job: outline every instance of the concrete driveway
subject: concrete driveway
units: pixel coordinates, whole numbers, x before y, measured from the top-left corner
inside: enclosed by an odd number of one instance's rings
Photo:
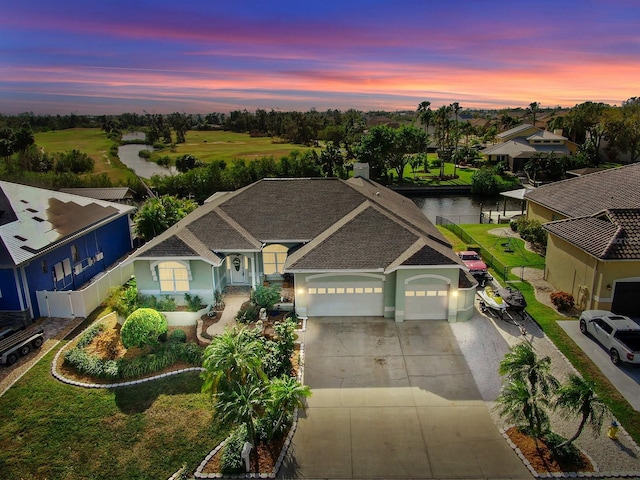
[[[640,411],[640,367],[629,365],[624,363],[618,366],[614,365],[611,361],[607,350],[590,335],[584,335],[579,331],[579,321],[559,321],[557,322],[563,329],[595,364],[632,406],[636,411]]]
[[[292,444],[279,474],[280,478],[488,478],[531,479],[531,475],[499,433],[490,416],[448,323],[444,321],[408,321],[397,324],[389,319],[360,317],[340,318],[310,318],[305,334],[305,381],[313,390],[306,413],[302,413]]]

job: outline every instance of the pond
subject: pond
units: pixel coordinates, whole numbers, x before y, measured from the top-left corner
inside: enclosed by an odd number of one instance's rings
[[[421,209],[431,222],[436,223],[436,216],[444,217],[457,224],[474,223],[481,223],[480,212],[484,213],[483,223],[487,223],[487,217],[491,212],[491,217],[495,223],[499,214],[501,220],[523,212],[523,202],[519,200],[508,198],[505,206],[505,198],[501,196],[495,197],[483,197],[460,195],[441,195],[439,196],[417,197],[412,199]]]
[[[135,171],[138,176],[149,179],[153,175],[169,175],[176,172],[174,167],[169,168],[158,165],[139,156],[139,152],[143,150],[153,150],[153,147],[148,145],[134,144],[130,144],[126,145],[123,145],[118,148],[118,156],[122,163]]]

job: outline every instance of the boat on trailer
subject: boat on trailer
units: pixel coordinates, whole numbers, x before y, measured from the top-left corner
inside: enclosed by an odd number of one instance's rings
[[[522,312],[526,308],[527,304],[526,300],[521,292],[510,287],[506,287],[498,290],[498,294],[499,293],[506,304],[508,309],[518,312]]]
[[[501,316],[501,314],[506,311],[507,304],[502,297],[499,292],[490,286],[485,286],[484,289],[477,292],[481,300],[481,308],[487,308],[499,312]]]

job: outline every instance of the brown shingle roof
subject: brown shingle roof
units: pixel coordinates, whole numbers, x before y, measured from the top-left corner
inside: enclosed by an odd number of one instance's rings
[[[416,241],[419,237],[416,233],[412,232],[373,206],[366,206],[353,217],[347,220],[328,236],[311,243],[297,251],[287,262],[286,271],[313,270],[353,269],[362,270],[383,270]]]
[[[310,179],[262,179],[220,204],[221,209],[260,241],[267,242],[278,240],[310,240],[344,216],[364,201],[361,195],[346,186],[343,181],[335,178],[314,178]]]
[[[626,260],[631,259],[636,260],[640,259],[640,209],[610,209],[593,216],[561,220],[545,224],[544,228],[549,232],[580,248],[594,257],[605,260]]]
[[[290,254],[285,269],[394,269],[404,265],[419,265],[420,258],[429,264],[462,265],[445,238],[412,201],[374,182],[357,178],[348,180],[315,178],[311,179],[264,179],[237,191],[213,198],[136,252],[132,257],[142,258],[156,255],[169,255],[170,248],[175,248],[175,256],[188,255],[184,244],[170,238],[193,238],[189,244],[196,253],[205,258],[211,256],[221,262],[222,255],[215,256],[215,252],[239,250],[260,251],[263,243],[305,243]]]
[[[640,162],[621,167],[602,171],[541,186],[525,195],[525,199],[541,205],[568,217],[580,217],[591,216],[606,209],[615,208],[640,208]]]

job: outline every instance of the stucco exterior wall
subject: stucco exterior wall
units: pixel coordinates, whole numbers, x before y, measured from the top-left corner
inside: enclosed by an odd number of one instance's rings
[[[594,301],[593,308],[597,309],[610,310],[612,305],[616,282],[621,281],[633,281],[640,282],[640,260],[636,261],[622,261],[600,262],[598,268],[598,274],[596,280],[596,286],[594,289]]]
[[[576,247],[554,235],[549,234],[548,239],[545,267],[545,279],[558,291],[564,291],[573,295],[577,306],[582,309],[590,309],[595,286],[594,275],[596,270],[597,260]]]
[[[543,224],[548,222],[563,219],[568,217],[563,216],[543,206],[533,202],[527,200],[527,213],[526,215],[527,219],[531,221],[536,220]]]

